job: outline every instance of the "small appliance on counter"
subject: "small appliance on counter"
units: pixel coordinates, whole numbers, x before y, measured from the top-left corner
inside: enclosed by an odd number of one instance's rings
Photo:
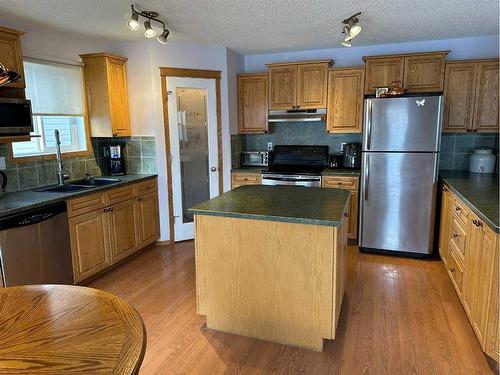
[[[343,151],[342,162],[342,166],[345,168],[355,169],[359,169],[361,165],[361,152],[362,150],[361,143],[347,143],[344,147]]]
[[[469,158],[469,171],[475,173],[479,173],[484,174],[493,173],[495,167],[496,157],[493,153],[493,149],[480,148],[482,149],[475,149],[473,153]]]
[[[341,153],[337,153],[335,154],[331,154],[329,158],[329,168],[333,169],[338,168],[342,168],[343,162],[343,154]]]
[[[124,155],[124,145],[120,144],[116,145],[109,145],[109,175],[114,176],[125,175],[126,171]]]
[[[267,151],[243,151],[241,154],[241,165],[244,166],[268,166],[269,162],[269,152]]]

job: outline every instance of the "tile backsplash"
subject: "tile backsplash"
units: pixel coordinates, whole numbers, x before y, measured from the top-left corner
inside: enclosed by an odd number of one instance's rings
[[[498,154],[499,144],[499,138],[498,134],[475,133],[457,134],[442,134],[441,144],[440,167],[441,170],[468,170],[468,160],[474,149],[484,147],[491,148],[495,154]],[[498,172],[498,159],[496,169]]]
[[[92,143],[94,154],[83,157],[63,157],[63,163],[69,174],[71,180],[73,180],[85,177],[85,173],[89,173],[94,176],[108,174],[107,158],[104,153],[104,146],[109,145],[111,141],[114,143],[122,143],[126,145],[124,149],[127,171],[129,173],[156,173],[156,150],[154,137],[140,136],[141,137],[119,138],[110,139],[106,138],[92,138]],[[0,156],[5,157],[6,162],[8,183],[6,191],[9,192],[34,188],[40,186],[53,184],[57,182],[56,169],[56,160],[36,161],[24,163],[15,163],[8,159],[8,145],[4,144],[0,144]]]

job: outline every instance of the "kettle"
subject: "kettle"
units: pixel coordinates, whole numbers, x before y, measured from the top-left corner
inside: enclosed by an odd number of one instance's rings
[[[6,189],[7,183],[8,181],[7,176],[5,172],[0,170],[0,196],[2,196]]]

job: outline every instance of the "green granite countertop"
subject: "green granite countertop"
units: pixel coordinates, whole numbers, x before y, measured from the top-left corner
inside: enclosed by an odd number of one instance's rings
[[[465,171],[440,171],[440,177],[450,188],[479,218],[490,226],[494,230],[500,234],[499,219],[499,176],[492,174],[478,174]]]
[[[275,221],[328,226],[339,226],[350,194],[347,190],[335,189],[329,189],[281,185],[275,186],[250,185],[239,187],[226,193],[197,205],[188,211],[197,214]]]
[[[113,178],[117,178],[121,181],[111,185],[103,186],[72,192],[43,192],[31,190],[26,190],[4,194],[0,199],[0,217],[4,217],[32,209],[41,207],[73,198],[119,187],[156,177],[156,174],[128,174],[123,176],[113,176]]]

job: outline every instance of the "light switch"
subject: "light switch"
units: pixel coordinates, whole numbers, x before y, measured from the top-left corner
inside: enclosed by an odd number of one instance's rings
[[[267,149],[268,151],[272,151],[273,147],[273,143],[272,142],[268,142],[267,145]]]
[[[6,170],[6,164],[5,157],[0,157],[0,170]]]

